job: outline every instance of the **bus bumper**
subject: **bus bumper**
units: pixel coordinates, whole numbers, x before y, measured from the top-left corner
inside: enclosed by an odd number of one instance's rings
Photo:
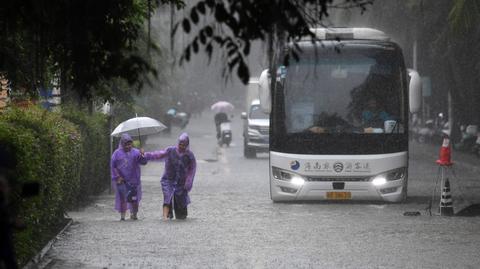
[[[408,177],[408,163],[407,152],[370,155],[300,155],[281,153],[270,151],[270,194],[273,201],[335,200],[339,201],[358,200],[392,202],[400,202],[406,200]]]
[[[271,197],[273,201],[343,201],[354,200],[373,201],[396,202],[401,202],[405,200],[406,196],[406,186],[407,178],[388,182],[380,186],[373,185],[372,182],[341,182],[337,181],[331,182],[305,182],[302,186],[288,182],[272,179],[271,190]],[[338,185],[343,186],[340,190]]]

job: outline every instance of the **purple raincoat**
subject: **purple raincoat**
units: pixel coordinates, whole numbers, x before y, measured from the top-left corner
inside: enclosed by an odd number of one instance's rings
[[[164,197],[164,205],[171,205],[173,196],[175,195],[175,203],[181,208],[186,208],[190,201],[188,193],[191,190],[196,170],[196,161],[193,153],[190,151],[188,145],[184,152],[180,152],[179,148],[177,143],[177,146],[170,146],[163,150],[145,153],[145,158],[148,160],[154,160],[165,161],[165,170],[161,180],[162,189]],[[187,133],[182,133],[179,138],[178,143],[183,142],[189,144],[189,139]]]
[[[140,164],[145,165],[147,161],[141,154],[139,150],[132,147],[130,151],[126,152],[124,148],[125,144],[132,141],[132,138],[127,134],[122,134],[118,149],[116,149],[112,155],[111,161],[110,163],[112,184],[116,194],[115,203],[115,209],[120,212],[125,212],[127,209],[127,203],[126,199],[127,193],[127,187],[125,183],[118,185],[115,181],[121,176],[129,185],[137,188],[137,202],[140,202],[142,195],[141,183],[140,179],[141,173]],[[128,202],[128,209],[132,211],[132,205]]]

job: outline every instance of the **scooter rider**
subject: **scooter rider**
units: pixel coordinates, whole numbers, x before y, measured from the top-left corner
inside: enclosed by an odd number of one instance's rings
[[[216,113],[214,117],[214,120],[216,128],[217,135],[217,139],[219,139],[221,135],[220,131],[220,127],[221,123],[230,121],[228,119],[228,118],[227,114],[224,112],[218,112],[220,113]]]

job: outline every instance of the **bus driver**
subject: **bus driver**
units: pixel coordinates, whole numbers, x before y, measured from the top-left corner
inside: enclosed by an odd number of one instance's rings
[[[384,122],[388,120],[391,120],[392,118],[387,112],[378,106],[377,101],[374,97],[372,97],[368,99],[367,103],[366,108],[362,113],[362,126],[365,128],[383,128],[384,126]]]

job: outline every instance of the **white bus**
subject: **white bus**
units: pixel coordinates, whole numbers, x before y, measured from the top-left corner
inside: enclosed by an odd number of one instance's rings
[[[274,88],[270,90],[270,75],[266,69],[259,78],[259,93],[263,110],[270,113],[270,192],[272,201],[319,200],[376,200],[392,202],[405,201],[407,194],[408,168],[408,112],[416,112],[420,109],[421,91],[420,77],[416,71],[406,69],[401,48],[380,31],[367,28],[320,28],[314,30],[321,42],[301,41],[297,44],[301,50],[298,61],[291,60],[289,66],[277,66],[277,74]],[[289,45],[284,53],[293,48]]]

